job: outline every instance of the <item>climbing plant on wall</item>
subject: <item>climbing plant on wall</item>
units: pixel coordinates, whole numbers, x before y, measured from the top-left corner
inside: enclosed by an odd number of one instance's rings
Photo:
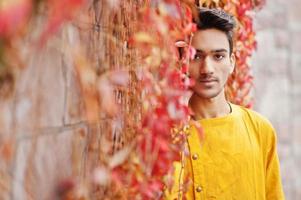
[[[80,43],[77,50],[66,48],[62,51],[71,51],[72,60],[84,104],[84,119],[90,123],[99,123],[103,118],[112,119],[107,126],[102,126],[102,133],[107,132],[111,134],[108,140],[112,140],[112,147],[105,148],[111,142],[96,142],[96,134],[89,137],[95,140],[87,144],[88,154],[97,153],[97,156],[86,156],[92,164],[85,169],[85,177],[80,179],[80,174],[58,183],[57,193],[60,199],[161,199],[163,189],[169,190],[174,182],[172,176],[173,170],[172,163],[176,160],[181,160],[185,156],[184,147],[190,112],[187,103],[190,93],[188,89],[193,82],[187,77],[189,60],[195,52],[190,45],[192,33],[197,29],[192,19],[196,14],[196,6],[224,9],[236,16],[238,23],[235,46],[236,64],[235,71],[228,81],[226,93],[229,100],[235,103],[251,107],[253,102],[250,92],[252,85],[252,76],[250,72],[250,58],[256,47],[255,34],[252,23],[254,12],[264,4],[264,0],[199,0],[133,0],[129,1],[109,0],[21,0],[5,1],[0,6],[0,97],[10,98],[18,72],[26,67],[26,53],[19,48],[34,28],[36,18],[44,20],[37,35],[31,41],[35,49],[44,48],[65,26],[74,25],[83,33],[90,32],[84,43]],[[178,48],[185,49],[184,57],[180,57]],[[118,134],[114,131],[117,125],[121,127]],[[85,7],[89,12],[79,15]],[[103,51],[96,51],[99,44]],[[108,21],[101,21],[105,15]]]
[[[191,36],[195,30],[195,26],[192,22],[192,17],[195,11],[195,2],[189,1],[150,1],[141,12],[141,32],[136,33],[134,37],[137,47],[142,54],[142,66],[143,75],[142,79],[143,87],[146,91],[142,97],[144,110],[142,127],[138,148],[136,152],[138,156],[136,166],[134,170],[132,183],[133,195],[138,198],[147,199],[154,199],[160,197],[163,187],[162,176],[172,173],[172,161],[181,159],[178,152],[183,152],[183,146],[181,146],[185,140],[185,125],[189,115],[189,111],[185,103],[184,97],[190,96],[186,92],[193,80],[189,80],[184,77],[186,76],[189,57],[193,55],[193,49],[189,44]],[[235,103],[249,107],[252,107],[252,99],[250,95],[250,91],[252,87],[252,76],[250,72],[250,65],[249,60],[256,47],[255,35],[252,24],[252,18],[255,10],[261,7],[264,1],[209,1],[196,1],[196,5],[203,7],[217,7],[225,10],[236,16],[238,23],[236,33],[235,54],[237,62],[235,71],[228,81],[226,94],[229,100]],[[179,62],[179,56],[177,50],[179,47],[184,48],[186,57]],[[167,188],[171,186],[173,181],[166,176]],[[176,125],[180,125],[182,129],[178,127],[172,128]],[[171,130],[178,130],[174,132]]]
[[[195,26],[192,22],[192,17],[195,11],[194,2],[190,1],[150,1],[148,5],[141,11],[142,19],[141,24],[143,32],[139,32],[134,36],[134,40],[139,44],[138,49],[143,53],[142,66],[144,71],[142,81],[146,90],[146,97],[142,97],[144,107],[146,111],[143,115],[144,119],[142,125],[142,139],[138,142],[140,145],[137,151],[139,156],[139,161],[134,174],[135,184],[131,186],[136,189],[136,195],[144,199],[156,198],[160,196],[163,186],[161,177],[171,172],[172,161],[181,159],[177,152],[183,152],[181,145],[185,140],[185,129],[172,128],[175,124],[183,126],[187,121],[189,110],[183,100],[185,95],[185,91],[193,81],[185,79],[189,57],[193,55],[193,50],[188,43],[192,35],[195,30]],[[238,24],[236,31],[235,55],[237,60],[235,71],[228,81],[226,93],[228,99],[234,103],[250,107],[252,106],[253,101],[250,95],[250,91],[252,87],[252,76],[250,72],[250,65],[249,61],[252,53],[256,48],[255,34],[252,23],[254,11],[263,5],[265,1],[213,1],[208,0],[196,2],[196,5],[203,7],[216,8],[224,9],[228,12],[236,16]],[[187,58],[182,59],[181,64],[176,63],[179,59],[176,48],[185,48]],[[176,136],[170,133],[176,129]],[[152,31],[144,31],[146,27]],[[174,143],[175,140],[182,142]],[[170,187],[168,184],[164,187]]]

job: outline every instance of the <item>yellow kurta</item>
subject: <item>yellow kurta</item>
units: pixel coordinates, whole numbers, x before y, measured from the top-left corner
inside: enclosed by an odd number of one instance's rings
[[[204,119],[199,121],[204,131],[204,138],[201,140],[195,127],[191,125],[188,137],[188,146],[190,154],[187,158],[182,170],[183,177],[191,180],[188,191],[185,195],[186,199],[207,200],[213,199],[224,200],[284,200],[279,169],[279,162],[276,147],[276,134],[271,124],[263,117],[257,113],[248,109],[232,104],[232,114],[218,118]],[[171,194],[166,193],[166,199],[178,199],[179,183],[177,181]],[[175,181],[178,180],[179,172],[181,168],[180,163],[175,163],[176,168],[175,173]]]

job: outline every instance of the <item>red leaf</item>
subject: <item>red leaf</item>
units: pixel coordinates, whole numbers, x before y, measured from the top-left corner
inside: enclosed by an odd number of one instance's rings
[[[185,47],[189,45],[184,41],[177,41],[175,44],[176,47]]]
[[[1,5],[0,10],[0,37],[10,37],[20,30],[25,24],[27,21],[29,17],[30,13],[32,9],[32,4],[31,0],[16,0],[18,1],[14,1],[11,3],[4,3],[4,7],[3,5]]]
[[[48,19],[48,23],[47,21],[46,26],[40,37],[39,45],[43,45],[51,35],[58,31],[63,22],[71,20],[80,9],[81,8],[86,4],[87,0],[48,0],[49,14]],[[66,6],[68,6],[68,9],[66,9]]]

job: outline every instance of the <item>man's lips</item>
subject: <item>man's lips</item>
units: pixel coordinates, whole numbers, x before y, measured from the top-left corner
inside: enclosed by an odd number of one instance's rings
[[[218,80],[216,79],[198,79],[199,82],[204,82],[205,83],[210,82],[214,82]]]

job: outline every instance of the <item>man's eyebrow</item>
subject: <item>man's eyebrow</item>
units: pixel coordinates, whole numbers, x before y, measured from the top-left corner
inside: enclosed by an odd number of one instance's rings
[[[216,49],[218,50],[214,50],[210,52],[217,53],[226,52],[227,54],[228,50],[224,49]]]
[[[221,48],[223,49],[217,49],[209,51],[212,53],[219,53],[223,52],[227,53],[228,51],[228,50]],[[205,54],[204,53],[206,52],[201,49],[195,49],[197,53]]]

